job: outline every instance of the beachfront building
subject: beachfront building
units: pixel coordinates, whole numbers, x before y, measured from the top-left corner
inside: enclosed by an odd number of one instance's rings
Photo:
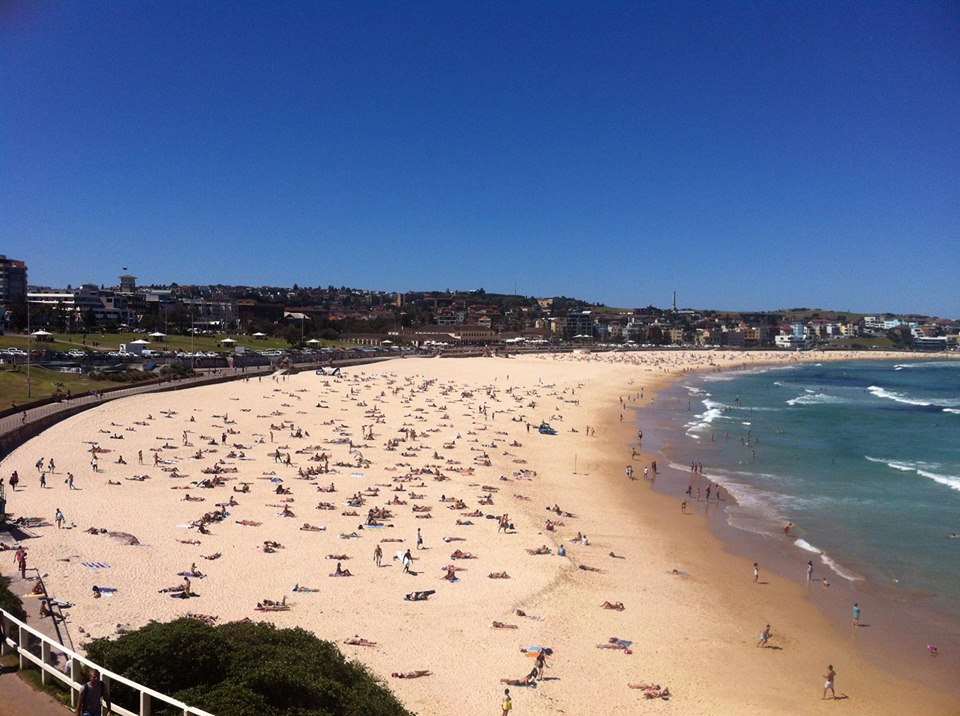
[[[591,311],[580,311],[578,312],[571,312],[567,314],[564,320],[563,333],[564,337],[569,340],[579,336],[587,336],[592,338],[594,335],[594,318]]]
[[[26,299],[27,289],[27,268],[24,260],[10,259],[4,255],[0,255],[0,305],[7,309],[14,305],[22,303]]]
[[[134,321],[135,315],[128,305],[125,297],[113,291],[101,289],[94,284],[86,284],[77,289],[68,290],[41,288],[28,292],[27,299],[30,304],[32,318],[37,325],[50,325],[62,330],[73,330],[84,326],[89,327],[102,324],[129,325]]]
[[[814,347],[815,342],[812,336],[792,334],[781,334],[774,337],[774,346],[779,349],[800,350],[806,350]]]

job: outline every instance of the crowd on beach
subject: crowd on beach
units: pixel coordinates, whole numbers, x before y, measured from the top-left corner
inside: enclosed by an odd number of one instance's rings
[[[409,634],[399,640],[354,628],[336,635],[337,620],[317,616],[325,611],[339,615],[357,589],[389,615],[408,602],[403,619],[428,622],[431,605],[444,601],[462,619],[471,614],[494,633],[517,634],[523,646],[499,641],[496,680],[515,689],[552,689],[554,680],[577,673],[567,651],[552,641],[560,632],[543,602],[552,585],[567,582],[605,596],[580,606],[599,625],[628,627],[632,595],[622,590],[623,577],[644,567],[644,559],[607,529],[599,539],[585,526],[599,524],[575,491],[558,491],[543,479],[544,457],[561,441],[575,439],[585,453],[604,425],[583,422],[583,382],[571,379],[510,380],[510,364],[486,381],[366,369],[331,375],[276,375],[242,380],[234,388],[194,389],[197,401],[143,395],[72,418],[55,437],[57,453],[39,458],[30,442],[6,459],[1,469],[10,476],[9,510],[40,540],[33,551],[47,592],[72,603],[90,637],[109,635],[116,618],[98,616],[107,606],[126,625],[158,616],[191,616],[208,623],[263,618],[284,626],[307,624],[399,680],[427,679],[445,671],[443,662],[429,650],[406,650]],[[636,691],[645,699],[668,699],[675,694],[660,684],[671,676],[637,666],[611,669],[605,683]],[[623,447],[629,477],[655,478],[657,466],[642,453],[642,430]],[[611,354],[607,363],[633,363],[653,374],[677,373],[679,357]],[[635,641],[603,633],[598,625],[594,642],[600,651],[632,655]],[[621,409],[640,407],[648,400],[639,381],[619,399]],[[683,369],[721,369],[721,358],[701,353]],[[534,361],[592,362],[601,358],[586,354]],[[536,427],[547,419],[559,430],[556,436],[539,435]],[[375,614],[355,616],[371,631],[379,623]],[[660,565],[671,578],[687,576],[677,565]],[[27,551],[21,550],[17,568],[26,583]],[[705,499],[720,500],[719,487],[710,485]],[[205,404],[206,389],[221,392]],[[238,595],[244,576],[251,586]]]

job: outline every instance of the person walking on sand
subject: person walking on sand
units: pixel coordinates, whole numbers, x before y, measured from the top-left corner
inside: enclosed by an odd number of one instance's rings
[[[65,520],[64,515],[59,507],[55,510],[55,519],[58,529],[62,529]]]
[[[809,584],[813,579],[813,563],[811,559],[807,564],[806,579]]]
[[[377,544],[374,551],[374,560],[377,567],[381,567],[382,555],[382,549],[380,544]]]
[[[410,568],[412,561],[412,556],[409,547],[404,554],[402,558],[403,568],[403,573],[410,573]]]
[[[754,583],[758,583],[759,575],[759,567],[757,562],[756,561],[753,565],[753,581]]]
[[[424,549],[423,544],[423,540],[420,528],[417,528],[417,534],[416,545],[418,550]]]
[[[759,637],[758,643],[755,645],[758,647],[765,647],[771,635],[771,627],[768,623],[765,628],[760,632]]]
[[[853,619],[853,626],[858,628],[861,614],[861,609],[858,603],[854,603],[852,611]]]
[[[512,709],[512,702],[509,689],[508,688],[504,690],[504,694],[502,704],[502,716],[509,716]]]
[[[836,699],[836,695],[834,687],[836,673],[832,664],[828,665],[827,672],[824,676],[825,681],[822,699],[825,700],[827,691],[829,690],[833,699]]]

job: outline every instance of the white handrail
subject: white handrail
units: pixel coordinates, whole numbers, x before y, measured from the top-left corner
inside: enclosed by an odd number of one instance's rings
[[[71,707],[75,707],[77,696],[84,683],[82,671],[84,666],[97,669],[105,683],[122,683],[139,693],[139,711],[133,711],[112,703],[112,713],[122,716],[150,716],[152,700],[156,700],[175,707],[185,716],[215,716],[210,713],[153,690],[103,668],[58,643],[19,620],[4,610],[0,609],[0,655],[13,651],[18,654],[22,670],[28,661],[40,669],[42,683],[46,684],[50,675],[71,689]],[[66,674],[50,662],[51,649],[66,655],[71,673]],[[30,650],[29,642],[32,637],[40,642],[40,657]],[[17,639],[12,638],[15,630]]]

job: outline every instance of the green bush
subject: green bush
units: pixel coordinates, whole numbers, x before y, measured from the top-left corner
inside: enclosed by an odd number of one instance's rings
[[[0,609],[2,609],[18,619],[25,622],[27,617],[22,601],[18,596],[11,591],[9,587],[10,579],[6,577],[0,577]]]
[[[236,622],[215,627],[185,617],[169,623],[152,623],[115,640],[97,639],[88,646],[88,657],[106,668],[184,702],[222,716],[409,716],[396,697],[373,677],[363,665],[347,660],[335,645],[301,629],[279,629],[267,623]],[[132,707],[134,697],[118,685],[113,694],[116,702]],[[157,703],[154,714],[164,714]]]

